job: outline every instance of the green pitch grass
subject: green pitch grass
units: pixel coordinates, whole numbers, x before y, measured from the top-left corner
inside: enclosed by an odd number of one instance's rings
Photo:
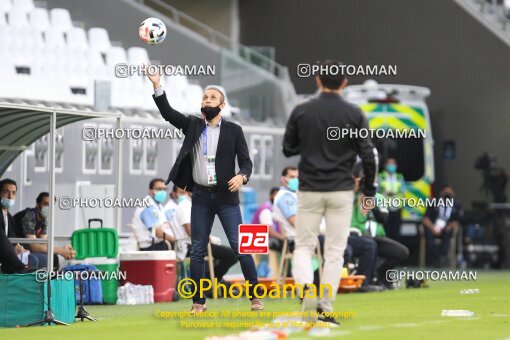
[[[335,304],[336,311],[352,312],[354,316],[346,319],[339,319],[342,325],[331,330],[329,338],[372,339],[500,339],[510,337],[510,272],[479,272],[475,282],[429,282],[429,288],[413,289],[404,289],[374,293],[338,295]],[[247,328],[185,328],[180,323],[186,321],[197,321],[188,317],[168,319],[157,318],[156,314],[163,311],[188,311],[191,303],[188,299],[179,302],[136,306],[86,306],[89,313],[100,320],[96,322],[78,322],[67,327],[58,326],[0,330],[0,339],[141,339],[203,339],[205,336],[235,334]],[[246,298],[231,299],[208,300],[209,311],[249,311],[249,303]],[[291,312],[301,310],[298,302],[292,299],[274,300],[265,299],[265,312]],[[271,322],[272,317],[243,318],[224,317],[198,319],[202,322],[224,323],[229,322],[233,325],[243,322]],[[474,312],[475,316],[464,318],[442,317],[440,312],[444,309],[466,309]],[[460,295],[460,289],[479,288],[480,294]],[[290,334],[290,339],[307,339],[306,332],[298,332]]]

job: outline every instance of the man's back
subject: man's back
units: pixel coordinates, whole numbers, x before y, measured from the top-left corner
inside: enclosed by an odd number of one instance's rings
[[[373,147],[369,138],[356,138],[348,136],[342,138],[339,129],[348,129],[352,131],[358,131],[363,128],[368,128],[367,120],[359,109],[346,102],[337,93],[322,93],[317,97],[295,108],[289,120],[283,147],[287,156],[299,153],[302,157],[299,164],[300,178],[300,190],[307,191],[336,191],[351,190],[353,186],[352,171],[357,153],[372,169],[372,179],[375,175],[375,167],[376,161]]]

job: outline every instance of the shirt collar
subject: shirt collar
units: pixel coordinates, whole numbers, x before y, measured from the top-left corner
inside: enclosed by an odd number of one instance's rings
[[[221,124],[223,120],[223,118],[221,118],[216,127],[221,127]],[[204,119],[206,126],[214,127],[208,122],[208,121]]]

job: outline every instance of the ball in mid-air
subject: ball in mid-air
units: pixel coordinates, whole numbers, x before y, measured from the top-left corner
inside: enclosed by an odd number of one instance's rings
[[[142,22],[139,28],[139,35],[142,41],[151,45],[155,45],[159,44],[163,42],[166,36],[166,27],[164,23],[160,19],[156,18],[148,18]]]

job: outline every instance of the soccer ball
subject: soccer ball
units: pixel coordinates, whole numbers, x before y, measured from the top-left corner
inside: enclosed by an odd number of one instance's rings
[[[139,35],[142,41],[151,45],[155,45],[159,44],[165,40],[166,34],[166,27],[164,23],[160,19],[156,18],[148,18],[142,22],[139,28]]]

